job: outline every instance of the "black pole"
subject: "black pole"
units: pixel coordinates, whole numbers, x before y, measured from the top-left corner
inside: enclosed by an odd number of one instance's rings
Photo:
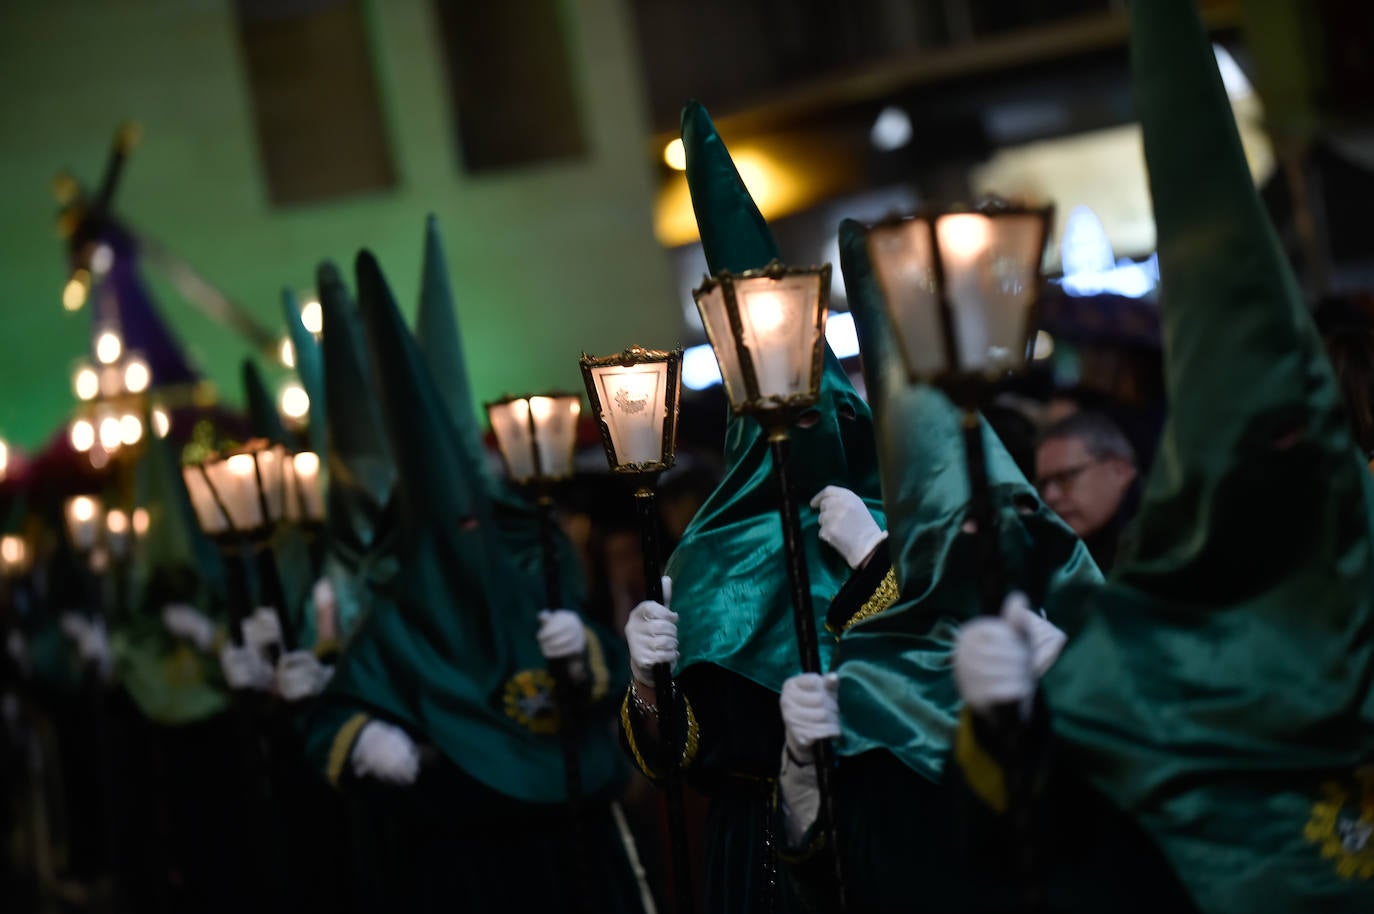
[[[695,908],[681,771],[682,747],[677,735],[684,730],[673,695],[673,680],[670,663],[658,663],[652,670],[656,700],[660,721],[659,735],[665,751],[661,769],[665,772],[663,784],[666,804],[677,914],[691,914]],[[658,538],[659,526],[654,488],[650,484],[635,489],[635,501],[640,530],[646,597],[661,604],[664,600],[661,577],[662,571]]]
[[[978,561],[978,583],[982,613],[986,615],[999,615],[1006,592],[1005,568],[1001,552],[996,518],[988,481],[981,423],[978,411],[966,408],[961,419],[966,465],[970,483],[969,519],[976,525],[975,538],[975,550]]]
[[[555,684],[555,697],[560,718],[559,734],[565,769],[565,785],[569,812],[575,823],[580,825],[582,796],[580,762],[578,753],[575,714],[576,707],[575,690],[569,658],[548,661],[549,670]],[[558,609],[561,602],[561,576],[554,531],[553,503],[550,497],[541,494],[537,499],[547,609]]]
[[[576,884],[572,889],[573,901],[570,906],[573,911],[585,911],[587,899],[591,898],[583,835],[582,796],[580,758],[578,753],[577,690],[572,674],[572,662],[569,657],[548,660],[548,669],[554,681],[555,701],[559,716],[558,732],[565,772],[566,807],[571,826],[572,845],[570,858]],[[547,609],[556,611],[562,601],[561,572],[554,529],[553,500],[547,493],[540,493],[536,500],[538,513]]]
[[[822,673],[810,589],[809,574],[802,545],[800,520],[792,487],[789,467],[790,441],[784,430],[770,433],[770,445],[780,496],[779,501],[789,579],[791,585],[794,620],[802,670],[809,673]],[[846,911],[846,885],[842,860],[838,844],[837,823],[830,775],[833,763],[833,753],[830,741],[818,741],[813,748],[813,763],[816,767],[823,830],[832,853],[839,911]]]
[[[242,647],[244,643],[242,625],[247,615],[247,607],[251,599],[243,553],[245,546],[236,539],[221,539],[220,544],[224,565],[230,641],[236,647]]]
[[[969,517],[976,525],[975,542],[982,613],[989,616],[999,616],[1008,591],[1004,558],[1001,550],[997,518],[990,491],[980,416],[976,410],[966,407],[961,419],[966,464],[970,485]],[[991,720],[1011,760],[1007,768],[1008,806],[1015,858],[1013,863],[1021,883],[1025,908],[1029,911],[1042,911],[1045,898],[1039,875],[1031,831],[1031,808],[1023,746],[1025,729],[1017,705],[1009,704],[992,709]]]
[[[255,547],[255,563],[259,583],[260,605],[275,609],[280,622],[282,637],[282,647],[284,651],[294,650],[296,645],[295,628],[289,609],[285,604],[284,592],[274,551],[269,543],[258,543]]]

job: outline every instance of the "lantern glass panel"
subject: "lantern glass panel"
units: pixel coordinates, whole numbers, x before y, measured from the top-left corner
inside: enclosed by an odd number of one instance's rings
[[[298,493],[299,503],[303,508],[305,519],[311,521],[322,521],[325,517],[325,507],[319,478],[320,462],[318,455],[313,452],[307,451],[294,454],[291,461],[292,467],[291,475]]]
[[[130,533],[129,515],[120,509],[112,509],[107,512],[105,519],[107,542],[111,554],[118,559],[126,556],[128,552]]]
[[[20,575],[26,573],[30,566],[30,555],[27,544],[23,537],[13,534],[7,534],[0,538],[0,572],[8,576]]]
[[[1039,271],[1045,234],[1045,218],[1042,212],[1000,214],[958,213],[939,217],[936,227],[945,279],[945,294],[951,310],[961,370],[992,373],[1014,369],[1025,364],[1029,313],[1038,293]]]
[[[64,513],[72,546],[79,551],[89,551],[98,544],[99,531],[104,519],[103,507],[99,499],[84,494],[67,500]]]
[[[242,453],[222,459],[206,462],[204,466],[210,484],[226,510],[231,527],[238,532],[252,531],[262,526],[265,522],[258,496],[256,462],[252,454]]]
[[[735,279],[734,284],[743,346],[749,351],[760,398],[785,399],[817,390],[820,376],[812,377],[816,367],[815,351],[819,335],[823,330],[821,273],[809,273],[776,278],[765,276]]]
[[[666,461],[663,432],[671,394],[668,390],[668,363],[664,361],[649,361],[628,366],[618,365],[597,366],[590,368],[596,393],[611,440],[616,465],[662,463]]]
[[[301,505],[301,496],[295,466],[294,454],[286,460],[283,466],[283,519],[289,522],[299,522],[302,516]]]
[[[727,396],[734,408],[738,409],[750,399],[742,371],[726,306],[724,284],[708,282],[702,289],[693,294],[708,337],[719,364]]]
[[[889,317],[909,372],[913,377],[932,377],[949,369],[941,316],[930,224],[926,219],[915,218],[896,223],[876,226],[868,233],[868,253],[884,296]]]
[[[268,512],[267,521],[277,521],[283,517],[285,504],[285,481],[286,471],[284,466],[289,459],[282,444],[258,451],[254,455],[256,459],[259,476],[256,482],[262,486],[262,500]]]
[[[580,412],[580,400],[571,396],[534,396],[529,398],[529,413],[533,421],[535,439],[537,443],[541,476],[549,479],[563,478],[572,475],[577,423]]]
[[[500,451],[505,462],[509,476],[516,483],[528,482],[536,473],[530,423],[530,405],[527,399],[522,398],[489,405],[488,410],[489,420]]]
[[[183,479],[199,524],[203,532],[210,535],[222,534],[229,529],[229,521],[217,502],[206,477],[199,466],[183,467]]]

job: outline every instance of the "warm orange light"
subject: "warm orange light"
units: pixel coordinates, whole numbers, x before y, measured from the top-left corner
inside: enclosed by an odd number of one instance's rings
[[[684,145],[680,138],[675,138],[666,145],[663,155],[664,162],[671,168],[677,171],[684,171],[686,167],[686,158]]]

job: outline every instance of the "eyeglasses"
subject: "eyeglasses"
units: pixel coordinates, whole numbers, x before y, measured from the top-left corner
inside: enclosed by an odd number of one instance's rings
[[[1090,460],[1077,465],[1038,477],[1035,483],[1037,490],[1043,493],[1052,485],[1057,485],[1062,489],[1069,489],[1077,479],[1084,471],[1101,462],[1100,460]]]

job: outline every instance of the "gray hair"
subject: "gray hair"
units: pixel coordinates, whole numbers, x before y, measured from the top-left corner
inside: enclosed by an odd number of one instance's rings
[[[1118,425],[1110,418],[1102,413],[1087,411],[1079,411],[1060,419],[1042,433],[1040,443],[1056,439],[1075,438],[1081,441],[1085,448],[1094,459],[1101,460],[1114,458],[1123,459],[1135,467],[1136,461],[1135,450]]]

